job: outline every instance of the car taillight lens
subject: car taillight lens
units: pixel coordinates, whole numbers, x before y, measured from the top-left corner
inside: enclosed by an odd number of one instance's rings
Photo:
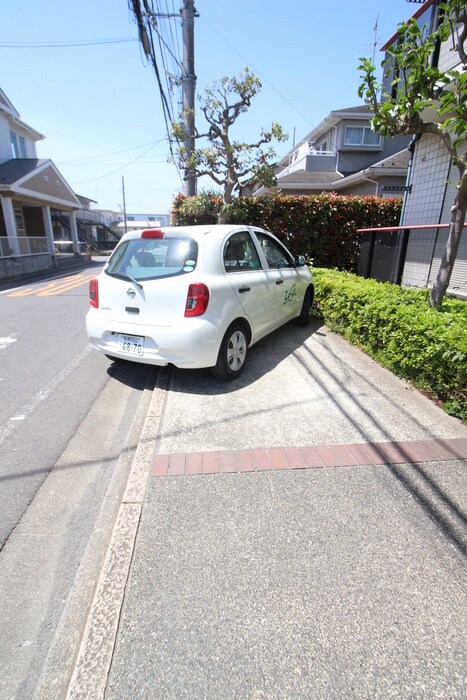
[[[99,307],[99,300],[98,279],[91,279],[89,286],[89,302],[92,307],[97,308]]]
[[[189,287],[187,297],[185,313],[185,317],[189,317],[198,316],[204,314],[208,306],[210,296],[208,287],[204,284],[200,283],[198,284],[191,284]]]

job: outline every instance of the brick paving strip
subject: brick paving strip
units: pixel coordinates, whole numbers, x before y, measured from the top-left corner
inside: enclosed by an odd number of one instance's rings
[[[467,438],[454,438],[452,439],[439,439],[334,445],[333,444],[297,447],[282,447],[185,453],[158,454],[154,456],[151,474],[155,477],[204,475],[222,473],[235,473],[353,466],[365,466],[447,461],[467,459]]]

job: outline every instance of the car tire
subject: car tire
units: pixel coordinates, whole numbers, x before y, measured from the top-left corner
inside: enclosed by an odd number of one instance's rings
[[[239,321],[233,323],[228,329],[222,341],[220,348],[216,365],[212,369],[212,373],[215,377],[229,381],[234,379],[239,376],[244,367],[248,351],[248,334],[244,324]]]
[[[313,301],[313,289],[309,286],[305,294],[301,310],[299,315],[296,319],[297,325],[304,327],[308,325],[310,317],[310,312]]]

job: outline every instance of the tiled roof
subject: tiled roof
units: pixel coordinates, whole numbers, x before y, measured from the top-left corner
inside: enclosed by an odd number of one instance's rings
[[[410,153],[407,148],[403,150],[374,163],[371,167],[374,168],[407,168],[409,163],[410,157]]]
[[[25,176],[31,173],[41,165],[42,165],[47,161],[38,159],[12,159],[0,165],[0,185],[10,185]]]
[[[316,184],[318,185],[329,184],[339,179],[343,176],[333,170],[333,172],[309,171],[300,170],[288,174],[278,179],[278,186],[284,183],[299,183]]]

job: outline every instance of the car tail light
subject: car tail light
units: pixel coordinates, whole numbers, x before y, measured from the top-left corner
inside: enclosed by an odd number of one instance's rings
[[[210,295],[208,287],[204,284],[200,283],[198,284],[190,284],[187,296],[185,313],[185,317],[192,317],[204,314],[208,306]]]
[[[162,230],[160,229],[146,229],[142,231],[141,238],[144,239],[160,239],[164,238],[164,234]]]
[[[98,279],[91,279],[89,285],[89,302],[92,307],[97,308],[99,307],[99,298]]]

